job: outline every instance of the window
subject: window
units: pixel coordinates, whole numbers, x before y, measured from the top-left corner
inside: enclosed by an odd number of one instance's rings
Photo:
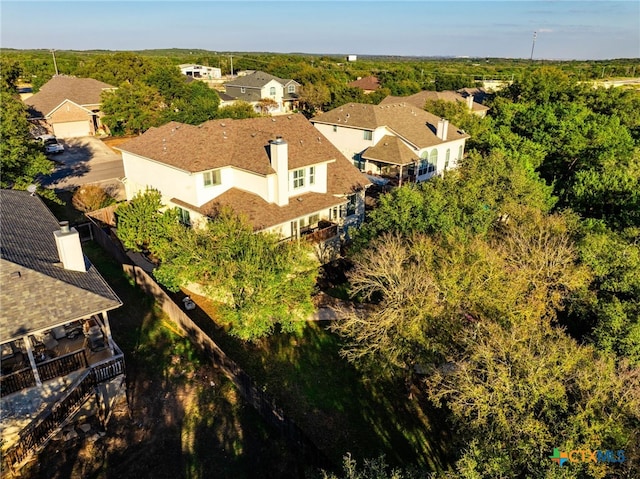
[[[300,188],[304,186],[304,181],[305,171],[304,169],[300,169],[298,170],[294,170],[293,173],[293,188],[295,189]]]
[[[354,215],[356,212],[357,200],[357,194],[353,194],[348,197],[349,200],[346,206],[346,215],[349,216]]]
[[[246,89],[245,87],[241,87],[240,89],[241,93],[246,93]]]
[[[446,152],[445,162],[444,169],[447,170],[449,166],[450,158],[450,149],[447,149]]]
[[[183,224],[190,227],[191,223],[190,218],[190,214],[188,210],[178,207],[179,215],[179,221]]]
[[[366,160],[362,160],[361,154],[355,154],[353,160],[354,164],[360,171],[364,171]]]
[[[430,154],[429,163],[430,163],[429,172],[432,172],[436,170],[438,157],[438,150],[434,148],[431,152]]]
[[[205,187],[209,187],[221,184],[221,179],[220,170],[210,170],[212,171],[207,171],[203,173],[204,185]]]
[[[460,146],[459,147],[458,160],[461,160],[463,156],[463,147],[462,145]]]
[[[316,214],[309,216],[308,221],[309,226],[312,227],[316,225],[319,221],[319,214]]]
[[[311,185],[315,184],[315,166],[314,168],[313,166],[309,168],[309,184]]]
[[[271,88],[270,86],[270,94],[271,96],[275,96],[276,94],[276,88],[272,86]]]
[[[295,85],[289,85],[288,88],[288,93],[295,93]]]
[[[418,170],[418,176],[420,176],[425,175],[428,171],[428,160],[424,159],[421,159],[419,163]]]
[[[372,140],[372,134],[373,132],[369,130],[364,130],[363,132],[363,136],[364,140]]]

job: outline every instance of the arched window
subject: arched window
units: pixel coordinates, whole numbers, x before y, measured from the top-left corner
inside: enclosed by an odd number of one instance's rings
[[[270,87],[270,94],[271,96],[275,96],[276,94],[276,87]]]
[[[425,175],[428,171],[428,153],[429,152],[425,151],[421,154],[421,159],[419,163],[418,164],[418,171],[417,175],[420,176]]]
[[[459,160],[461,160],[463,156],[463,146],[461,146],[463,145],[459,146],[458,159]]]
[[[431,151],[429,159],[429,172],[433,172],[436,171],[437,167],[438,152],[436,148],[435,148]]]

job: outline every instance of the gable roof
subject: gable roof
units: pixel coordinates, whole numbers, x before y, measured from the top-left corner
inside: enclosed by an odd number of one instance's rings
[[[271,81],[274,80],[283,85],[293,82],[299,85],[295,80],[289,79],[283,79],[261,71],[257,71],[248,75],[239,77],[225,84],[225,86],[230,86],[250,88],[261,88]]]
[[[439,117],[413,105],[403,102],[381,105],[376,105],[356,103],[349,103],[319,115],[311,119],[311,123],[321,123],[361,129],[372,130],[381,127],[386,127],[418,148],[423,148],[437,145],[445,142],[436,136]],[[450,124],[446,141],[452,141],[470,137],[455,126]]]
[[[380,88],[380,83],[377,77],[371,76],[367,76],[354,81],[348,83],[347,85],[352,87],[356,87],[360,88],[364,90],[372,91],[376,90]]]
[[[0,275],[0,337],[3,343],[34,331],[58,325],[119,307],[122,303],[92,264],[86,273],[67,270],[59,265],[59,258],[53,232],[60,229],[58,221],[39,198],[24,191],[0,190],[0,240],[1,244]]]
[[[192,173],[230,166],[262,175],[275,173],[270,164],[268,143],[280,135],[288,144],[289,170],[343,158],[342,154],[300,113],[285,116],[232,120],[234,119],[212,120],[196,126],[172,122],[157,128],[152,128],[143,134],[119,146],[120,150],[140,156]]]
[[[413,164],[418,160],[418,156],[397,137],[386,135],[375,145],[366,149],[361,155],[363,159],[378,161],[391,164],[402,165]]]
[[[115,89],[110,85],[91,78],[78,78],[70,76],[56,75],[41,87],[40,91],[32,96],[24,100],[28,108],[29,115],[33,118],[43,118],[47,116],[56,108],[62,104],[65,100],[69,100],[81,106],[90,105],[99,105],[101,102],[101,92],[107,89]]]
[[[436,101],[440,100],[450,102],[458,101],[463,103],[466,105],[468,94],[455,91],[441,91],[441,92],[425,90],[409,96],[404,97],[390,96],[383,99],[380,103],[380,105],[385,105],[406,102],[419,108],[423,109],[427,101]],[[487,111],[489,108],[476,101],[474,96],[474,101],[472,107],[472,111]]]

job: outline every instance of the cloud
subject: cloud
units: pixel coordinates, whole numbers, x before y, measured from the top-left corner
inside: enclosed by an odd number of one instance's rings
[[[548,28],[541,28],[537,30],[540,33],[552,33],[553,31],[552,29]]]

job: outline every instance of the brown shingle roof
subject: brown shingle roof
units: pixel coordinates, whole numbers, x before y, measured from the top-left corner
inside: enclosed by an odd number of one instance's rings
[[[403,102],[380,105],[353,103],[347,104],[312,118],[311,122],[322,123],[371,130],[385,126],[404,139],[419,148],[423,148],[437,145],[443,143],[436,135],[439,117],[413,105]],[[470,137],[451,123],[448,128],[447,141]]]
[[[463,103],[466,105],[468,95],[453,91],[443,91],[439,92],[426,90],[406,97],[389,96],[383,99],[380,103],[380,105],[396,104],[398,103],[405,102],[423,109],[427,101],[435,101],[440,100],[450,102],[458,101]],[[472,111],[487,111],[489,108],[475,101],[475,98],[472,107]]]
[[[5,342],[29,333],[89,316],[98,312],[118,308],[122,303],[92,264],[86,273],[67,270],[60,266],[58,254],[53,232],[60,229],[58,222],[40,199],[24,191],[0,190],[0,233],[1,249],[0,272],[0,341]]]
[[[371,76],[367,76],[369,77],[364,77],[354,81],[348,83],[347,85],[351,87],[357,87],[369,91],[374,91],[380,88],[380,83],[377,77]]]
[[[99,105],[101,102],[101,93],[106,89],[112,89],[115,87],[91,78],[79,78],[68,76],[57,75],[42,86],[39,92],[28,98],[24,101],[28,108],[29,113],[32,118],[38,118],[47,116],[49,114],[65,100],[69,100],[81,106],[88,105]]]
[[[417,155],[401,141],[398,137],[392,136],[384,136],[375,146],[367,148],[362,154],[363,159],[385,162],[390,164],[405,165],[415,163],[418,159]]]
[[[198,126],[194,126],[173,122],[157,128],[150,129],[142,135],[121,145],[119,149],[193,173],[228,166],[232,166],[263,175],[274,173],[269,161],[268,148],[269,141],[281,135],[288,145],[289,169],[293,169],[343,158],[342,154],[299,113],[286,116],[266,117],[238,120],[213,120]]]

